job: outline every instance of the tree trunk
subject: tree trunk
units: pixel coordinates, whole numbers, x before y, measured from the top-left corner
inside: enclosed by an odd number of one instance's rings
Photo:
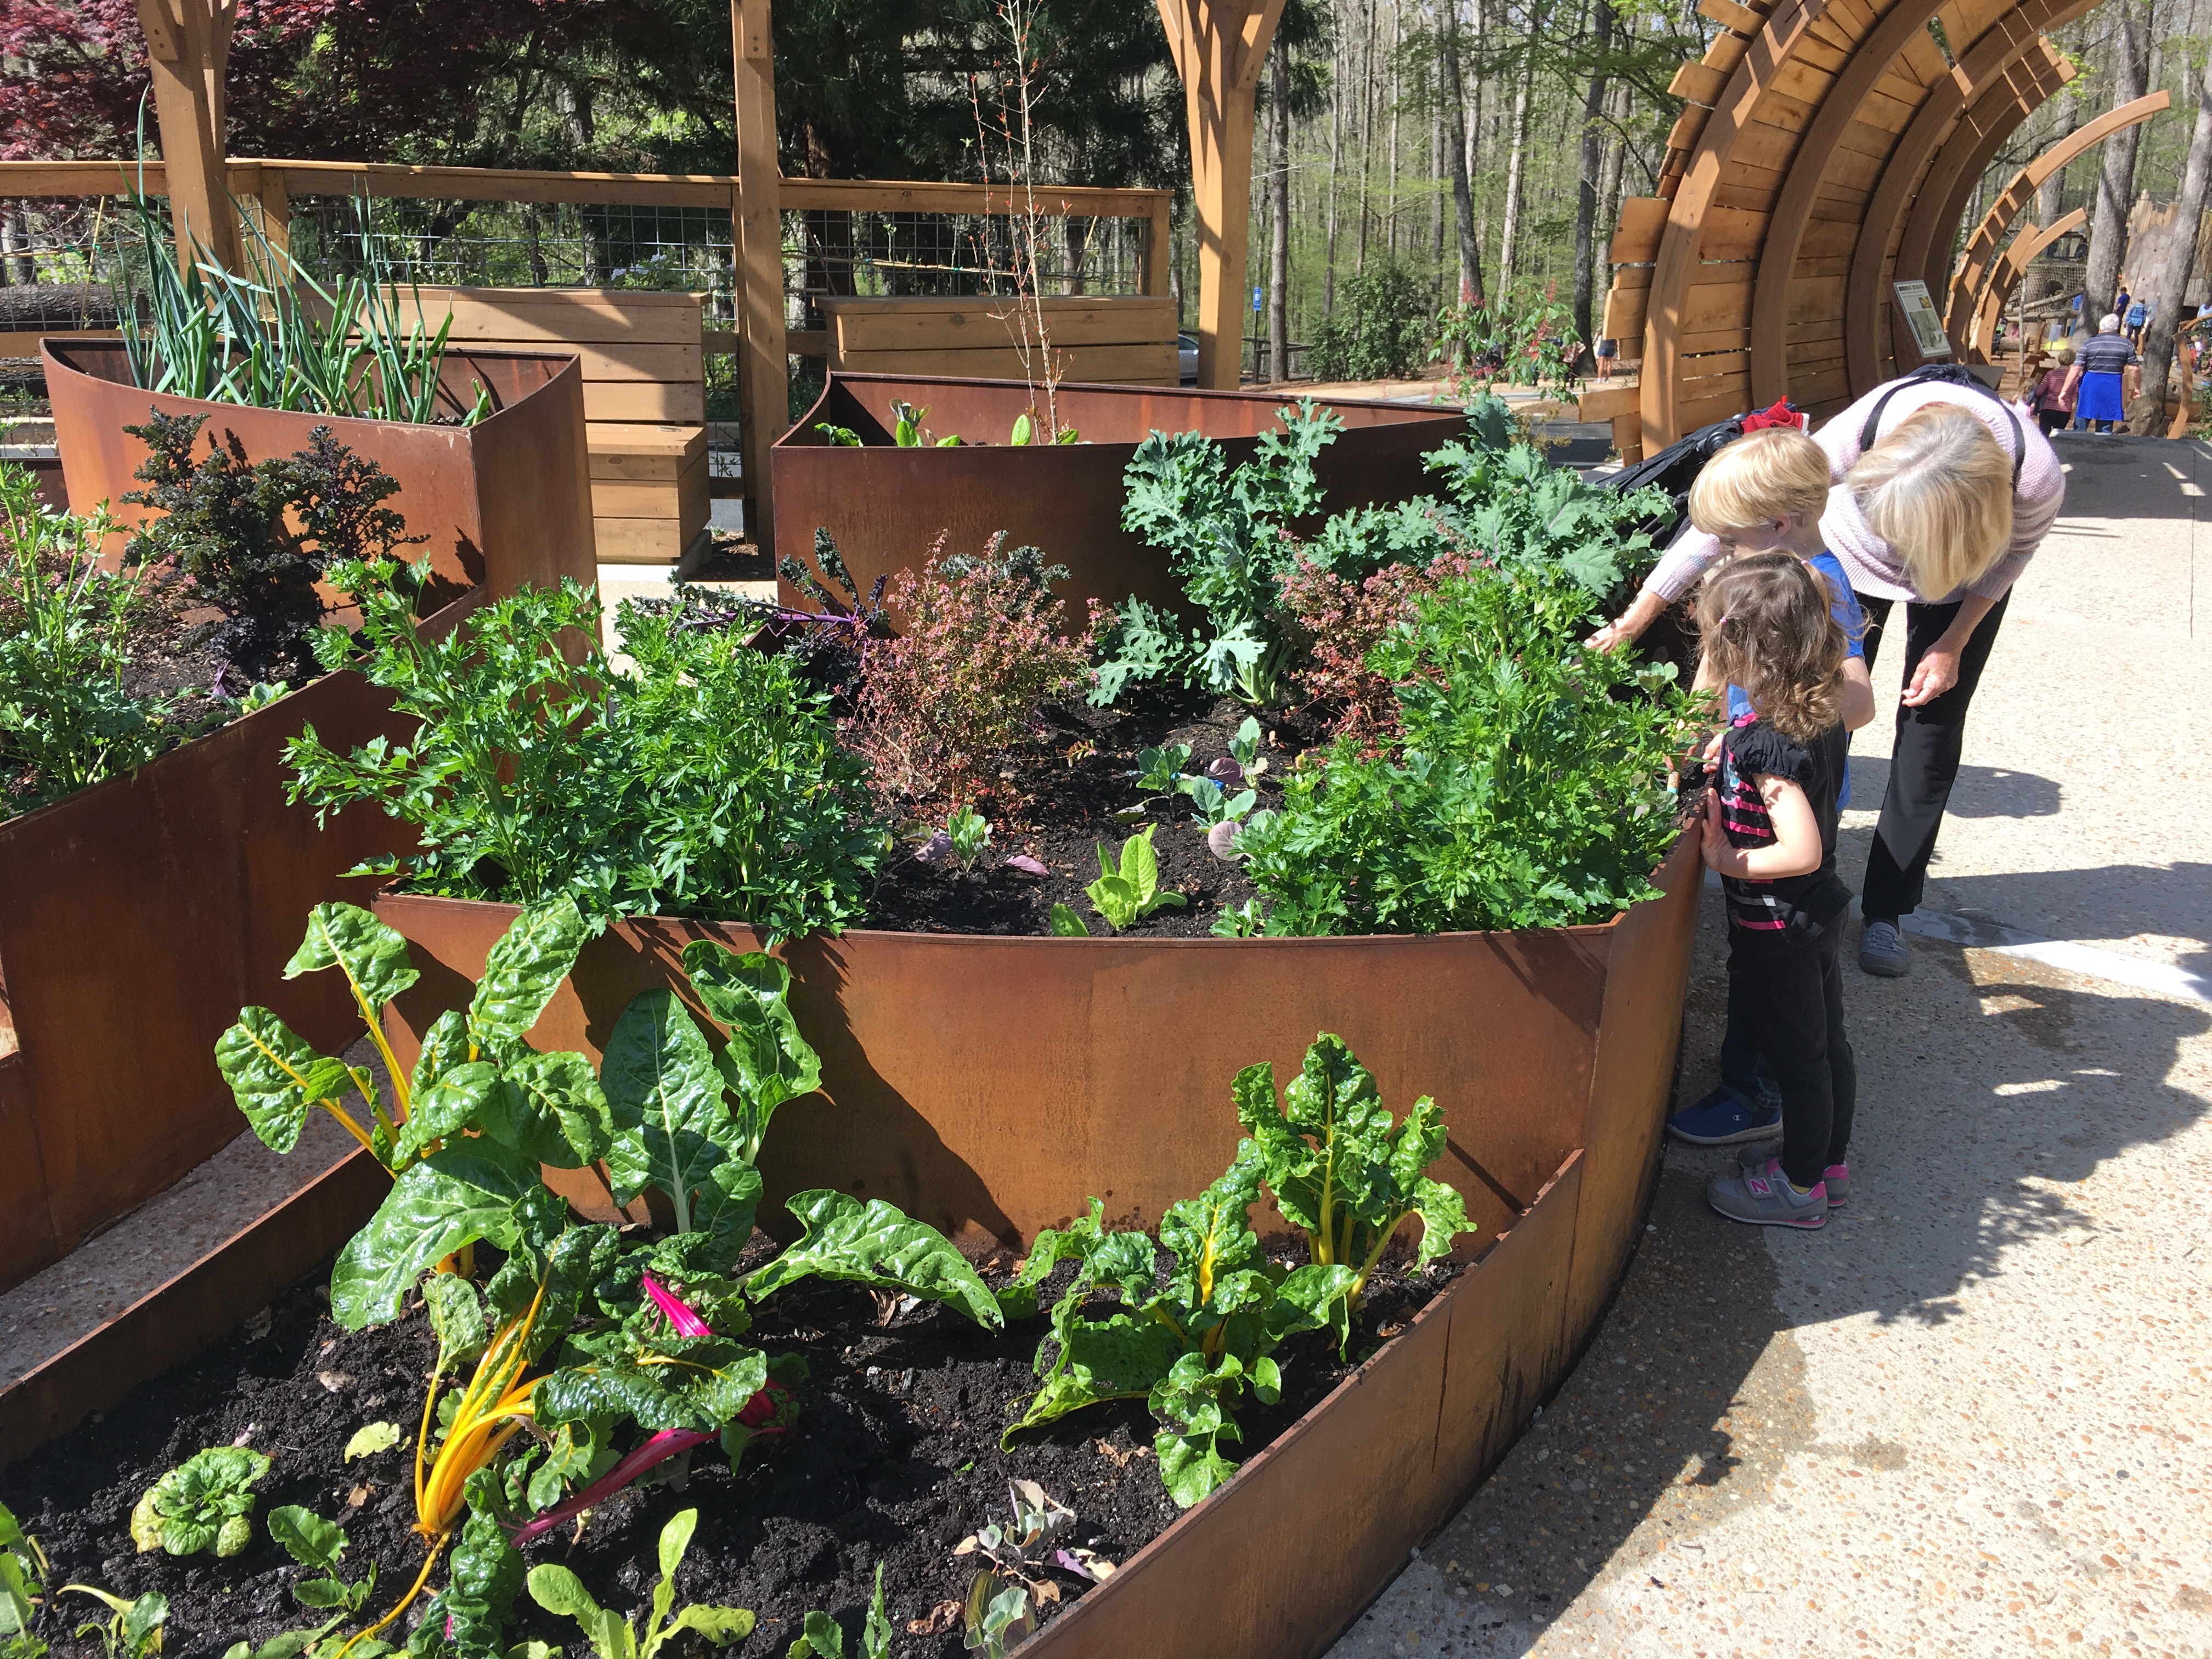
[[[1452,185],[1459,258],[1458,301],[1480,302],[1482,294],[1480,246],[1476,236],[1469,162],[1473,129],[1468,123],[1458,53],[1458,0],[1447,0],[1446,25],[1441,46],[1446,96],[1451,100]]]
[[[2139,274],[2139,293],[2154,307],[2142,341],[2142,397],[2130,414],[2130,429],[2139,433],[2162,434],[2165,425],[2164,401],[2183,307],[2212,178],[2212,55],[2195,73],[2198,94],[2197,109],[2173,225],[2161,245],[2156,268]]]
[[[1445,133],[1443,94],[1438,66],[1431,63],[1427,72],[1431,124],[1428,177],[1431,203],[1431,255],[1432,298],[1440,301],[1443,280],[1446,209],[1443,181],[1445,176],[1444,147]],[[1451,0],[1437,0],[1439,37],[1444,8]]]
[[[1289,379],[1288,326],[1291,97],[1291,83],[1287,47],[1279,33],[1273,46],[1270,88],[1272,126],[1270,195],[1273,204],[1267,326],[1269,376],[1277,382]]]
[[[2111,312],[2127,243],[2127,218],[2133,198],[2133,179],[2139,126],[2130,126],[2106,138],[2093,217],[2086,276],[2084,326],[2094,333],[2099,319]],[[2118,0],[2112,9],[2116,29],[2113,106],[2117,108],[2143,95],[2146,70],[2142,28],[2131,0]]]
[[[1344,73],[1342,43],[1345,31],[1340,27],[1334,30],[1329,141],[1329,175],[1326,198],[1323,318],[1333,314],[1339,228],[1339,183],[1341,154]]]
[[[1359,147],[1361,163],[1358,206],[1358,220],[1355,260],[1355,274],[1364,272],[1370,229],[1370,198],[1373,167],[1374,41],[1375,9],[1371,0],[1364,8],[1362,34],[1363,72]]]
[[[1575,234],[1575,266],[1572,303],[1577,331],[1586,344],[1593,343],[1592,316],[1595,254],[1594,241],[1600,194],[1600,179],[1605,148],[1605,133],[1601,123],[1608,87],[1605,60],[1611,44],[1612,7],[1608,0],[1592,0],[1592,36],[1595,66],[1585,95],[1580,150]]]
[[[1510,290],[1513,278],[1524,179],[1524,153],[1528,139],[1528,111],[1534,76],[1534,55],[1533,42],[1521,50],[1518,82],[1515,93],[1501,244],[1498,262],[1501,295]],[[1532,36],[1535,31],[1535,18],[1532,15]]]
[[[1401,40],[1401,5],[1399,0],[1393,0],[1391,25],[1388,94],[1389,104],[1388,159],[1389,171],[1386,199],[1386,249],[1394,261],[1399,251],[1398,191],[1400,173],[1400,117],[1402,102],[1399,46]]]

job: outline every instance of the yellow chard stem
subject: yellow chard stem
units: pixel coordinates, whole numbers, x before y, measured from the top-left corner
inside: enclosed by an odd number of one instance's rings
[[[407,1594],[391,1612],[375,1624],[349,1638],[337,1650],[337,1659],[343,1659],[356,1644],[374,1638],[397,1620],[422,1590],[434,1564],[451,1534],[441,1534],[430,1543],[422,1568]]]
[[[357,1122],[334,1100],[326,1098],[317,1103],[331,1114],[354,1139],[365,1150],[373,1150],[371,1137],[362,1129]]]

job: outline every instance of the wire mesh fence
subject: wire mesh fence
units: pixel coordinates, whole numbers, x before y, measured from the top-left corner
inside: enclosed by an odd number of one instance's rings
[[[838,296],[959,296],[1013,293],[1017,266],[1028,264],[1018,240],[1026,234],[1024,222],[1010,216],[805,209],[782,215],[786,283],[793,327],[816,330],[825,325],[818,301]],[[1141,219],[1054,216],[1045,218],[1034,258],[1037,291],[1049,295],[1132,295],[1141,292],[1147,223]]]

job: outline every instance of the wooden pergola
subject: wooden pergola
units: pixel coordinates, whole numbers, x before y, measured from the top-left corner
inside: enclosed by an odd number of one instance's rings
[[[1603,332],[1623,342],[1623,358],[1643,358],[1639,386],[1585,395],[1585,418],[1612,417],[1623,453],[1638,454],[1708,422],[1787,396],[1820,417],[1920,360],[1892,284],[1917,277],[1938,297],[1952,290],[1952,248],[1978,183],[2000,148],[2075,71],[2044,34],[2087,13],[2095,0],[1701,0],[1699,12],[1723,27],[1700,61],[1683,65],[1671,89],[1688,102],[1672,131],[1657,193],[1623,202]],[[1972,283],[1952,336],[1956,348],[1987,284],[1985,273]],[[2125,124],[2105,118],[2084,147]]]

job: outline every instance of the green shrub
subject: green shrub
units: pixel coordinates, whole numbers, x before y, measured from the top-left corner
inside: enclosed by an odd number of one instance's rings
[[[406,568],[388,562],[334,572],[363,605],[362,647],[332,630],[318,637],[325,667],[356,666],[422,725],[407,744],[378,738],[341,757],[308,729],[289,747],[293,798],[326,811],[367,799],[419,830],[417,851],[363,866],[363,872],[402,874],[413,891],[532,904],[568,893],[589,915],[671,913],[752,923],[775,939],[839,927],[860,914],[860,879],[872,869],[882,840],[866,820],[866,766],[838,748],[824,696],[805,686],[787,659],[753,651],[720,628],[691,628],[680,611],[621,618],[635,671],[618,675],[598,645],[598,608],[589,590],[566,580],[558,590],[527,589],[483,606],[441,641],[422,638],[412,622]]]
[[[1692,733],[1694,706],[1669,665],[1638,665],[1626,653],[1590,653],[1580,644],[1594,620],[1588,590],[1558,568],[1480,568],[1447,580],[1416,601],[1416,620],[1383,639],[1369,660],[1397,687],[1399,737],[1370,754],[1351,738],[1286,777],[1283,809],[1248,826],[1236,843],[1264,901],[1267,933],[1308,935],[1550,927],[1601,921],[1655,891],[1649,877],[1678,833],[1668,769]]]
[[[1395,261],[1382,258],[1340,284],[1334,309],[1316,331],[1306,360],[1309,370],[1321,380],[1405,378],[1431,361],[1436,339],[1434,295],[1429,281]]]
[[[131,659],[130,637],[147,601],[144,584],[137,576],[107,574],[95,562],[108,523],[52,513],[39,502],[35,477],[26,469],[0,466],[0,513],[6,544],[0,546],[0,817],[41,806],[149,762],[185,732],[173,719],[173,699],[137,696],[125,689],[125,674]]]

